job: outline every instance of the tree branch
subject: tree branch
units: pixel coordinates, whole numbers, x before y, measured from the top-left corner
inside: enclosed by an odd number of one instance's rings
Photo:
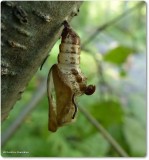
[[[135,6],[132,8],[131,8],[124,12],[120,15],[110,21],[108,21],[108,22],[104,24],[99,26],[92,35],[90,35],[88,39],[84,42],[83,41],[82,46],[83,50],[87,44],[91,42],[94,38],[96,38],[97,35],[104,30],[116,23],[126,16],[128,15],[135,10],[143,6],[145,4],[142,0],[142,2],[140,2]]]
[[[45,95],[46,94],[46,90],[47,78],[45,78],[41,83],[37,89],[33,94],[33,95],[28,103],[23,107],[22,107],[23,109],[17,117],[6,130],[2,135],[1,141],[1,145],[4,146],[5,144],[13,135],[19,128],[23,122],[27,117],[33,110],[34,109],[38,106],[38,104],[42,99]],[[47,115],[48,117],[48,114]]]
[[[109,143],[121,157],[129,157],[128,155],[124,150],[118,143],[109,133],[94,117],[88,112],[87,111],[87,110],[82,107],[78,106],[79,109],[90,123],[98,130]]]
[[[7,117],[9,112],[18,99],[20,99],[22,93],[25,89],[27,84],[38,69],[60,36],[63,28],[62,24],[64,20],[70,21],[72,18],[78,14],[79,8],[82,2],[68,1],[11,1],[3,1],[1,4],[1,15],[2,43],[2,52],[1,61],[2,59],[1,68],[1,73],[2,77],[1,82],[2,82],[1,95],[2,93],[1,100],[2,98],[1,104],[2,108],[1,113],[2,121]]]

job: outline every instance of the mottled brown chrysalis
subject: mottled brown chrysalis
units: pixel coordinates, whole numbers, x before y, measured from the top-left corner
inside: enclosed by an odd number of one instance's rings
[[[49,114],[48,129],[53,132],[54,132],[60,127],[66,124],[73,122],[75,118],[75,116],[77,112],[77,107],[75,102],[75,98],[85,93],[86,95],[90,95],[94,93],[95,91],[95,86],[93,85],[88,85],[87,87],[87,79],[82,72],[79,65],[80,65],[80,37],[71,29],[67,22],[66,24],[65,22],[64,27],[62,34],[62,38],[60,46],[59,45],[60,52],[58,55],[58,64],[54,64],[51,68],[48,75],[47,85],[47,89],[49,106]]]

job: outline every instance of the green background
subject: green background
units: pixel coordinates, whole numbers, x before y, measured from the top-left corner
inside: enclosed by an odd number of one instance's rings
[[[79,14],[72,20],[71,25],[81,38],[82,47],[81,58],[81,69],[88,79],[88,84],[96,84],[96,92],[91,96],[84,95],[78,98],[77,101],[78,105],[86,109],[113,137],[128,154],[133,157],[139,157],[146,156],[146,4],[136,6],[140,1],[110,1],[85,1],[81,7]],[[46,94],[36,106],[27,116],[21,125],[2,147],[1,152],[3,157],[118,157],[118,154],[107,140],[85,117],[79,110],[78,112],[76,122],[58,129],[57,133],[52,133],[48,131],[47,122],[48,124],[48,104],[47,97]],[[23,111],[29,101],[31,100],[34,93],[43,79],[47,77],[50,67],[57,62],[57,56],[59,52],[58,47],[60,43],[60,39],[50,53],[50,56],[43,66],[42,70],[38,70],[35,76],[33,77],[23,95],[21,100],[17,102],[6,121],[2,125],[2,134],[6,134],[6,131]],[[106,23],[108,25],[100,31],[87,43],[88,38],[101,26]],[[115,22],[110,22],[121,14],[124,13],[122,17]],[[25,151],[28,153],[18,153],[19,152]],[[9,153],[13,151],[17,153]]]

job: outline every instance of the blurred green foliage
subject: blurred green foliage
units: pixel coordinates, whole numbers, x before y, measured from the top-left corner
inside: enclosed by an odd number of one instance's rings
[[[130,156],[140,157],[146,155],[146,5],[144,2],[144,6],[139,7],[116,23],[109,26],[94,38],[83,49],[81,55],[81,68],[83,72],[88,78],[88,84],[96,84],[96,92],[91,96],[83,95],[77,99],[79,105],[88,110],[92,116],[96,118],[108,131],[111,134]],[[2,148],[2,156],[7,157],[105,157],[118,156],[118,155],[108,142],[84,116],[83,114],[78,111],[77,121],[67,126],[62,127],[55,133],[49,132],[47,127],[48,115],[48,104],[46,95],[33,111],[29,113],[26,119],[21,125],[21,126]],[[79,15],[73,19],[71,24],[80,36],[83,44],[98,27],[134,7],[139,2],[135,1],[114,1],[85,1],[81,7]],[[37,72],[37,73],[32,79],[20,101],[18,101],[7,119],[2,126],[2,133],[5,133],[5,131],[18,116],[27,102],[31,99],[35,90],[47,75],[50,68],[57,60],[57,56],[59,52],[58,47],[61,41],[58,41],[50,53],[50,56],[44,65],[42,70]],[[25,151],[28,153],[7,153],[10,151]]]
[[[123,46],[119,46],[113,49],[108,51],[104,56],[104,60],[115,64],[120,65],[124,63],[127,59],[130,54],[132,54],[133,51],[132,48],[130,48]]]

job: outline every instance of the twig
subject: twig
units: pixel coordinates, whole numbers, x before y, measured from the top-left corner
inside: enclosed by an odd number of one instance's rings
[[[132,12],[139,7],[141,7],[146,3],[142,2],[139,2],[137,5],[132,8],[131,8],[124,12],[120,15],[110,21],[109,21],[106,23],[98,27],[94,33],[90,36],[89,37],[82,45],[82,48],[86,48],[84,47],[89,43],[102,31],[106,29],[115,23],[116,23],[123,18],[128,15]]]
[[[23,122],[32,111],[37,105],[41,100],[45,94],[46,92],[46,80],[47,82],[46,77],[37,89],[33,95],[33,96],[28,103],[29,104],[26,104],[23,108],[23,109],[17,117],[12,123],[1,136],[1,146],[4,146],[5,144],[13,134],[17,131]]]
[[[3,147],[6,143],[17,130],[21,125],[26,118],[37,105],[43,97],[45,94],[46,90],[45,85],[46,87],[46,78],[40,85],[33,95],[33,96],[29,102],[27,102],[29,103],[22,108],[24,108],[21,112],[20,114],[12,123],[2,135],[1,144]],[[82,113],[83,113],[90,123],[92,123],[101,133],[105,138],[115,149],[119,155],[124,157],[128,157],[127,153],[125,153],[125,152],[121,147],[113,138],[104,128],[101,124],[94,119],[84,108],[80,107],[79,108]]]
[[[118,154],[122,157],[129,157],[128,155],[124,150],[108,132],[95,118],[82,107],[78,106],[79,109],[84,115],[91,124],[102,134],[105,138],[113,147]]]

